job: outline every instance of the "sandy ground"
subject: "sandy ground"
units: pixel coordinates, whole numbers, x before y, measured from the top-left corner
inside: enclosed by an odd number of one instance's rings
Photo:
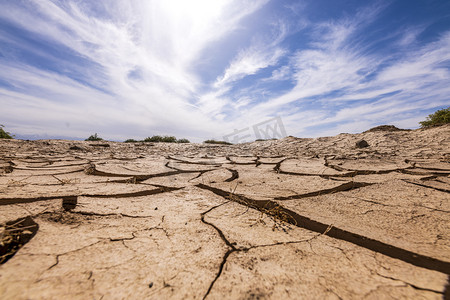
[[[450,253],[450,129],[448,125],[424,130],[372,130],[359,134],[346,134],[314,139],[287,138],[228,146],[197,144],[86,142],[55,140],[28,141],[16,140],[0,140],[0,298],[5,299],[443,299],[449,293]],[[370,147],[358,148],[355,143],[363,138]]]

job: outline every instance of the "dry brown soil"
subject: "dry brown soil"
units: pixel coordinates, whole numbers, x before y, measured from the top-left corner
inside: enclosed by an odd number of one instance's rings
[[[346,134],[314,139],[288,138],[235,145],[93,142],[54,140],[29,141],[0,140],[0,299],[442,299],[449,293],[450,253],[450,125],[424,130],[393,130],[389,127],[357,134]],[[354,144],[361,139],[367,140],[369,147],[357,148]]]

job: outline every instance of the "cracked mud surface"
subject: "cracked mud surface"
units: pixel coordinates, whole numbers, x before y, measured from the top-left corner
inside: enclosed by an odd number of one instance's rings
[[[355,135],[349,134],[313,139],[288,138],[229,146],[186,144],[102,143],[66,141],[30,141],[10,140],[0,141],[0,231],[1,238],[0,293],[3,299],[352,299],[443,299],[449,292],[450,252],[450,125],[425,130],[403,131],[369,131]],[[371,147],[357,149],[354,143],[364,138]]]

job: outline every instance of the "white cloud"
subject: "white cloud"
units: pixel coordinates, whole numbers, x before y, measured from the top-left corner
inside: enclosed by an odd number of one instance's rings
[[[285,39],[287,32],[287,28],[285,24],[280,22],[275,24],[276,31],[269,37],[264,37],[264,39],[254,41],[251,46],[239,52],[237,56],[233,60],[225,71],[223,75],[218,78],[214,84],[214,88],[221,88],[250,75],[256,74],[260,70],[277,64],[280,58],[288,52],[278,45]]]
[[[256,73],[260,70],[270,66],[275,65],[278,61],[286,52],[280,48],[270,49],[271,50],[262,51],[257,47],[253,47],[239,53],[238,57],[232,62],[222,77],[218,78],[214,86],[217,88],[219,88],[241,79],[248,75],[252,75]]]
[[[393,124],[410,127],[418,127],[418,122],[424,115],[421,111],[448,105],[450,74],[448,67],[450,56],[450,32],[443,34],[437,41],[421,46],[417,45],[403,53],[400,60],[395,52],[391,55],[368,53],[358,40],[358,33],[363,32],[365,27],[359,27],[361,21],[357,20],[353,23],[347,21],[338,26],[320,24],[317,29],[329,34],[319,35],[310,49],[298,51],[290,60],[291,75],[296,81],[295,86],[287,92],[250,107],[245,117],[253,120],[262,119],[274,114],[282,115],[284,120],[289,120],[286,126],[289,133],[304,136],[331,135],[343,132],[359,132],[380,124]],[[277,78],[279,74],[277,70],[272,77]],[[318,118],[304,118],[313,115]],[[302,108],[297,110],[292,107]]]
[[[281,80],[286,80],[290,79],[291,72],[290,67],[286,65],[287,66],[283,66],[277,69],[272,72],[272,76],[267,80],[276,80],[274,81]]]
[[[425,28],[422,26],[415,28],[410,28],[403,31],[405,32],[402,32],[402,35],[398,43],[400,46],[407,47],[412,45],[415,43],[416,43],[418,35],[422,33]]]
[[[61,72],[50,72],[17,63],[18,58],[12,56],[9,61],[0,59],[0,79],[18,88],[14,95],[3,93],[0,102],[8,108],[0,113],[1,119],[20,120],[24,114],[32,116],[38,107],[41,117],[35,121],[41,124],[48,124],[47,129],[61,121],[59,116],[63,115],[77,123],[85,122],[89,127],[101,127],[112,136],[116,130],[114,120],[126,127],[140,126],[140,134],[165,128],[168,134],[176,132],[197,132],[199,136],[217,129],[221,125],[208,115],[212,111],[217,111],[221,107],[212,105],[199,109],[191,103],[198,93],[202,83],[192,70],[205,48],[235,31],[242,20],[264,6],[267,0],[250,0],[246,1],[226,0],[211,1],[201,0],[186,1],[176,0],[161,1],[115,1],[107,4],[72,1],[63,2],[39,1],[23,5],[11,2],[1,4],[0,17],[46,41],[72,51],[74,55],[96,64],[96,72],[87,67],[79,67],[84,76],[83,80],[103,90],[92,88],[76,81]],[[18,47],[30,47],[4,35],[1,39]],[[50,54],[39,53],[45,59],[60,63]],[[78,121],[78,114],[91,117]],[[110,130],[101,124],[112,124]],[[42,125],[37,133],[46,126]],[[78,66],[69,65],[72,69]]]

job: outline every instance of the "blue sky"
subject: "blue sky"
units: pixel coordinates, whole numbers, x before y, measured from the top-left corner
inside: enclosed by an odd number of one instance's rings
[[[199,142],[209,138],[221,139],[235,129],[245,128],[280,115],[287,134],[302,137],[311,137],[360,132],[381,124],[392,124],[404,128],[417,128],[419,122],[433,111],[450,106],[450,0],[393,0],[389,1],[327,0],[290,1],[284,0],[184,0],[88,1],[74,0],[52,1],[0,0],[0,124],[20,138],[64,138],[83,139],[96,132],[102,137],[111,140],[138,139],[154,135],[173,135]]]

